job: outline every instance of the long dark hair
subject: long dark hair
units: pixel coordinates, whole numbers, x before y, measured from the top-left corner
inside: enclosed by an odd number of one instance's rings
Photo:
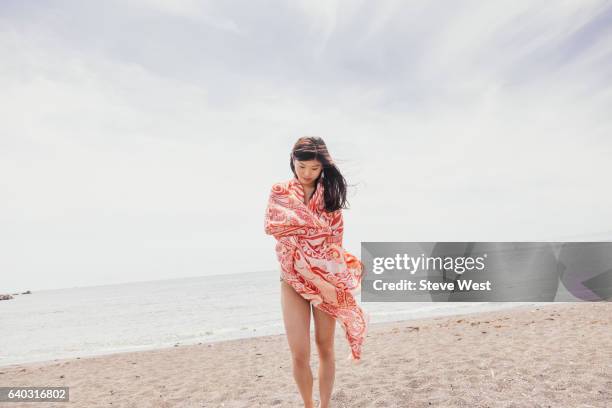
[[[323,178],[325,208],[327,212],[332,212],[342,208],[347,208],[348,201],[346,197],[347,193],[347,181],[333,161],[324,141],[319,137],[300,137],[294,145],[290,157],[290,166],[293,173],[297,179],[297,176],[293,162],[294,158],[300,161],[317,160],[322,164],[323,168],[320,175],[315,181],[315,187],[321,178]]]

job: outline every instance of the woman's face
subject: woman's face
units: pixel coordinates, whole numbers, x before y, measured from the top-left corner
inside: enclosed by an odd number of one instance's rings
[[[299,180],[303,185],[308,186],[314,186],[314,181],[318,178],[322,171],[323,165],[317,160],[312,160],[304,161],[294,160],[294,164],[295,170]]]

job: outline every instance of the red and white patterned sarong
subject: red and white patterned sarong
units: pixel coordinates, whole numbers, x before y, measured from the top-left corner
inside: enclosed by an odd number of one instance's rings
[[[320,179],[308,205],[304,204],[304,188],[296,177],[288,181],[275,183],[271,190],[265,216],[265,232],[277,239],[276,252],[281,268],[281,277],[299,294],[306,299],[314,306],[327,313],[339,321],[347,339],[351,350],[348,358],[356,363],[360,362],[363,343],[369,326],[370,316],[358,304],[354,295],[359,293],[363,270],[363,265],[360,260],[342,248],[343,224],[342,209],[332,212],[325,211],[322,179]]]

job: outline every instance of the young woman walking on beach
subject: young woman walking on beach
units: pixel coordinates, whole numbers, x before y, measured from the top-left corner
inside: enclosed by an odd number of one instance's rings
[[[313,380],[310,364],[310,316],[312,311],[315,329],[315,340],[319,357],[319,372],[320,408],[327,408],[331,398],[335,375],[334,337],[336,320],[340,323],[351,350],[348,358],[357,363],[361,358],[361,351],[369,323],[369,315],[358,305],[354,296],[359,290],[362,277],[363,265],[357,258],[343,249],[343,222],[342,209],[346,207],[346,181],[333,161],[323,140],[318,137],[301,137],[295,144],[290,155],[290,167],[294,177],[287,181],[275,183],[271,189],[265,219],[265,232],[277,239],[276,252],[281,268],[281,301],[284,324],[292,357],[293,375],[306,408],[314,407],[312,394]]]

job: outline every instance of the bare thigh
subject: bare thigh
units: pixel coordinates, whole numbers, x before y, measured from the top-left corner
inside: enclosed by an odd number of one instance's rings
[[[334,345],[334,339],[336,320],[326,312],[321,310],[316,307],[313,307],[313,313],[315,329],[315,336],[316,344],[319,350],[319,355],[326,354],[333,355]]]
[[[294,359],[308,361],[310,356],[310,321],[311,307],[309,302],[300,295],[288,284],[284,281],[281,281],[281,301],[284,323],[288,341],[291,352]]]

